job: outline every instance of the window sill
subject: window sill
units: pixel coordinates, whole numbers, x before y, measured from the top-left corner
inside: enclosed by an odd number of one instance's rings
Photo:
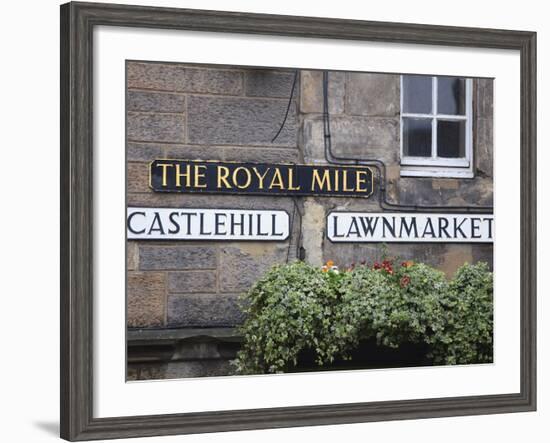
[[[441,178],[452,178],[471,179],[475,176],[471,169],[459,168],[441,168],[419,167],[415,167],[401,166],[400,173],[400,177],[418,177]]]

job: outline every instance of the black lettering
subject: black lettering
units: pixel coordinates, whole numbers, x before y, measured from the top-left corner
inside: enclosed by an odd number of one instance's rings
[[[143,230],[139,231],[134,230],[131,225],[131,222],[134,216],[136,215],[140,215],[144,216],[147,214],[144,212],[133,212],[128,216],[127,223],[127,229],[134,234],[141,234],[145,233],[145,227]]]
[[[454,223],[454,234],[453,238],[457,238],[457,232],[460,231],[460,234],[461,232],[463,238],[467,238],[466,234],[462,230],[461,228],[462,224],[467,220],[464,218],[461,223],[457,225],[457,219],[456,217],[453,219]]]
[[[257,234],[260,236],[268,236],[269,234],[269,232],[262,232],[261,229],[261,223],[262,219],[261,214],[257,214]]]
[[[204,213],[200,213],[199,216],[199,223],[200,229],[199,227],[200,235],[210,235],[213,233],[211,232],[205,232],[204,229]]]
[[[357,222],[356,217],[352,217],[352,221],[348,230],[346,237],[350,237],[351,234],[353,234],[359,237],[360,237],[359,228],[357,224]],[[352,227],[356,228],[352,231]]]
[[[407,225],[406,217],[401,217],[401,222],[400,226],[399,237],[403,237],[403,230],[405,230],[407,237],[410,237],[413,230],[414,228],[414,237],[416,238],[418,237],[418,233],[416,219],[415,217],[411,217],[411,220],[410,225]]]
[[[245,214],[240,214],[240,223],[235,221],[235,214],[231,212],[230,216],[230,220],[231,232],[230,230],[231,235],[235,235],[235,227],[240,226],[240,235],[244,237],[244,220]]]
[[[337,225],[338,221],[338,217],[337,216],[333,216],[334,234],[334,236],[335,238],[340,237],[345,237],[345,234],[338,234],[337,232],[338,230]]]
[[[169,216],[169,220],[174,227],[174,229],[169,229],[168,232],[170,234],[176,234],[180,231],[180,227],[178,222],[175,219],[174,221],[174,217],[179,215],[178,212],[171,212]]]
[[[183,212],[180,214],[182,217],[186,217],[187,228],[186,235],[191,235],[191,219],[194,215],[196,217],[198,214],[196,212],[188,213]]]
[[[283,236],[284,233],[281,232],[279,233],[276,232],[276,214],[272,214],[272,236]]]
[[[375,231],[378,221],[378,217],[372,218],[374,217],[360,217],[360,221],[363,229],[364,235],[365,237],[370,236],[374,236]],[[374,225],[372,222],[374,218]]]
[[[391,225],[385,216],[382,220],[383,222],[383,231],[382,229],[383,234],[383,238],[386,238],[386,227],[390,232],[393,238],[394,236],[395,238],[395,217],[392,217],[392,223]]]
[[[479,222],[481,222],[481,218],[476,217],[472,217],[470,220],[471,224],[471,234],[472,238],[474,238],[478,239],[482,237],[481,234],[476,234],[476,231],[480,231],[480,227]]]
[[[489,218],[483,218],[483,221],[487,221],[488,229],[488,238],[491,239],[493,238],[492,230],[493,222],[493,218],[491,217],[487,217]]]
[[[451,238],[451,237],[447,230],[449,223],[448,219],[444,217],[439,217],[438,220],[439,234],[439,238],[443,238],[442,232],[443,233],[444,231],[446,238]]]
[[[422,234],[422,238],[424,238],[426,235],[428,231],[428,227],[429,229],[429,233],[432,238],[436,237],[435,236],[435,232],[432,221],[430,217],[429,218],[428,216],[427,221],[424,227],[424,230]]]
[[[148,232],[148,235],[151,235],[152,231],[159,232],[163,235],[165,234],[159,212],[155,212],[155,215],[152,223]],[[159,227],[155,227],[155,224],[159,225],[157,226]]]
[[[226,218],[226,214],[222,213],[215,213],[215,235],[226,235],[227,231],[222,232],[218,229],[221,227],[225,227],[225,220],[221,221],[220,218],[222,217]]]

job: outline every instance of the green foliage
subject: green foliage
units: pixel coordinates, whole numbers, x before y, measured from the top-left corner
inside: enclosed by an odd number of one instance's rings
[[[360,266],[345,272],[331,271],[325,272],[301,262],[274,267],[244,295],[246,319],[241,329],[245,341],[235,363],[238,372],[245,374],[283,372],[296,367],[301,351],[313,351],[318,365],[326,365],[338,358],[349,358],[350,353],[363,340],[376,338],[378,344],[395,348],[404,343],[426,343],[430,349],[429,357],[437,364],[461,364],[492,361],[492,274],[485,263],[463,265],[449,283],[443,273],[424,264],[409,262],[397,264],[387,259],[372,266]]]

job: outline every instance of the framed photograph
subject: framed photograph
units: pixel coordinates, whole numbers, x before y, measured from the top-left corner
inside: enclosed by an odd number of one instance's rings
[[[61,437],[70,441],[528,411],[536,409],[536,49],[536,34],[532,32],[69,2],[61,7]]]

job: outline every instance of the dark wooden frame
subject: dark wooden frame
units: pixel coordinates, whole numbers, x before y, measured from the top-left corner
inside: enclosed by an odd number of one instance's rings
[[[527,411],[536,410],[536,33],[529,32],[303,17],[82,3],[69,3],[61,6],[61,327],[61,437],[70,441],[83,440],[317,425]],[[373,41],[506,49],[519,50],[521,59],[521,313],[521,393],[511,394],[345,404],[127,417],[93,418],[92,327],[93,225],[92,172],[92,31],[99,25],[190,30]]]

